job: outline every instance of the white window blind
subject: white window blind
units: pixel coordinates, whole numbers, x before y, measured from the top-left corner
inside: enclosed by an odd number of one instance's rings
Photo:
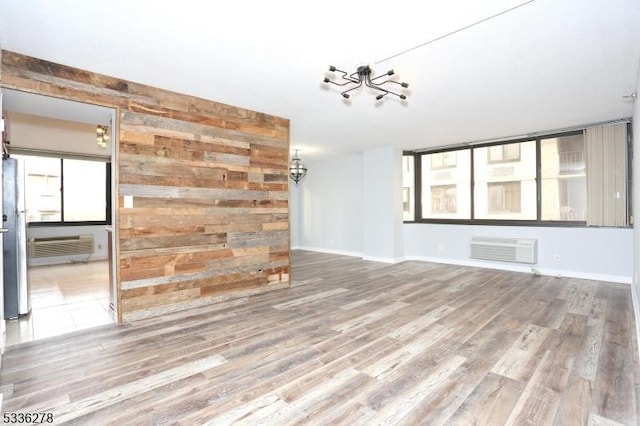
[[[586,218],[588,226],[628,226],[627,201],[627,123],[618,123],[585,129],[585,140],[587,167],[587,211]]]

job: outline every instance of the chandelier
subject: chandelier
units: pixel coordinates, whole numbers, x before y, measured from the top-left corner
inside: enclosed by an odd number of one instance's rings
[[[368,65],[360,65],[354,73],[350,74],[333,66],[328,67],[330,72],[337,72],[341,74],[339,82],[334,81],[327,77],[324,78],[324,83],[347,87],[341,94],[345,99],[349,99],[351,91],[358,89],[364,85],[379,92],[375,100],[380,100],[389,93],[398,97],[402,100],[406,100],[407,96],[405,94],[397,93],[389,88],[395,84],[404,88],[408,88],[409,84],[405,82],[400,82],[387,78],[395,74],[394,70],[390,70],[386,73],[380,76],[372,78],[372,68]],[[387,80],[380,80],[385,78]]]
[[[298,156],[298,150],[296,150],[291,160],[289,168],[290,168],[290,178],[297,184],[304,178],[307,173],[307,169]]]
[[[97,139],[97,145],[103,148],[106,148],[107,144],[109,141],[109,131],[108,126],[106,126],[98,125],[96,129]]]

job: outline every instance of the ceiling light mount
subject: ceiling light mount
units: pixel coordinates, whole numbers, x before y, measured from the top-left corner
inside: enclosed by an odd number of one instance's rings
[[[373,71],[369,65],[362,65],[358,67],[356,71],[350,74],[331,65],[328,71],[333,72],[341,73],[339,82],[334,81],[327,77],[324,78],[324,83],[340,86],[346,86],[346,90],[340,93],[345,99],[349,99],[351,92],[363,86],[363,85],[379,92],[376,97],[376,100],[380,100],[389,94],[396,96],[402,100],[406,100],[407,96],[403,93],[399,93],[390,89],[393,84],[399,85],[403,88],[408,88],[409,84],[405,82],[400,82],[387,78],[395,74],[393,68],[384,74],[376,77],[372,77]]]

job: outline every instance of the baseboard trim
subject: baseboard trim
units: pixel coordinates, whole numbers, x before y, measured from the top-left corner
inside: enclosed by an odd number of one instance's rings
[[[330,254],[342,255],[352,257],[363,257],[362,253],[356,252],[347,251],[330,249],[316,247],[304,246],[297,246],[291,249],[311,251]]]
[[[359,252],[355,252],[322,248],[317,247],[301,246],[297,246],[291,250],[304,250],[317,252],[331,254],[342,255],[352,257],[358,257],[363,259],[361,260],[376,262],[387,263],[391,264],[401,262],[405,260],[404,258],[391,258],[371,256],[367,256]]]
[[[392,264],[401,262],[405,260],[404,258],[388,258],[384,257],[368,256],[362,256],[362,259],[366,261],[371,261],[376,262],[387,263]]]
[[[291,250],[297,249],[303,250],[354,257],[359,257],[364,260],[391,264],[406,261],[419,261],[464,266],[503,270],[507,271],[527,273],[536,273],[546,276],[573,278],[618,283],[631,285],[632,281],[632,277],[606,274],[599,274],[562,270],[540,268],[535,265],[528,265],[486,262],[475,260],[456,259],[422,256],[406,256],[402,258],[390,258],[370,256],[363,255],[363,253],[306,246],[297,246]],[[636,312],[640,315],[640,305],[637,305],[638,309]]]
[[[631,288],[632,302],[634,314],[635,323],[636,327],[636,341],[639,360],[640,358],[640,302],[638,299],[638,295],[636,289],[636,285],[631,284]]]
[[[625,284],[631,284],[631,277],[605,274],[597,274],[571,271],[540,268],[535,265],[506,264],[500,263],[485,262],[473,260],[453,259],[435,257],[413,256],[405,256],[404,260],[412,260],[475,267],[504,270],[513,272],[534,273],[534,271],[541,275],[548,276],[574,278],[610,282]]]
[[[614,275],[604,274],[599,274],[587,273],[572,271],[557,270],[545,269],[540,269],[540,273],[543,275],[573,278],[600,281],[617,283],[631,285],[631,277]]]

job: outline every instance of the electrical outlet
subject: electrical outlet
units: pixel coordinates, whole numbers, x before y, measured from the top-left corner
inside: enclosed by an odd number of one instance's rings
[[[560,256],[559,254],[555,254],[553,258],[555,262],[559,262],[560,260]]]
[[[444,248],[443,245],[438,245],[437,248],[438,252],[444,252]]]
[[[97,245],[98,250],[101,250],[102,249],[102,245],[100,244]]]

